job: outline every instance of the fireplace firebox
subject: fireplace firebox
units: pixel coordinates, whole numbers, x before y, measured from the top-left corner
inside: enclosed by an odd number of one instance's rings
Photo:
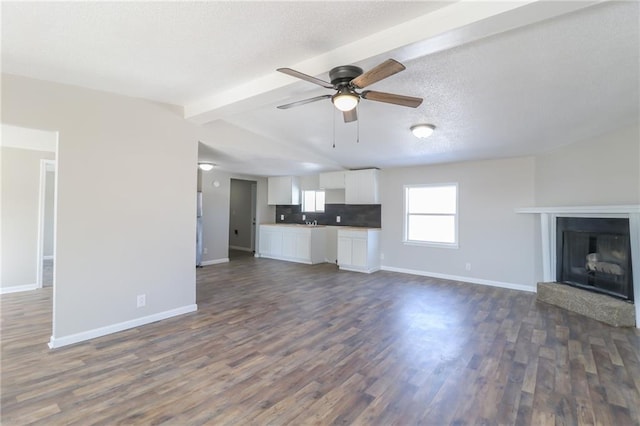
[[[631,261],[630,235],[629,220],[625,218],[598,218],[558,217],[556,225],[556,269],[557,281],[574,286],[593,291],[610,295],[621,299],[630,301],[634,301]]]

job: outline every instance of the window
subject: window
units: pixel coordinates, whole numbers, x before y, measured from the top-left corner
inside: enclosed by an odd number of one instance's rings
[[[324,212],[325,198],[325,191],[302,191],[302,212]]]
[[[440,185],[425,185],[405,186],[405,213],[404,242],[413,243],[452,247],[456,248],[458,243],[457,232],[457,184],[444,184]]]

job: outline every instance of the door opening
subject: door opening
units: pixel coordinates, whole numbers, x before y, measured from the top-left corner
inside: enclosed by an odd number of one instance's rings
[[[256,230],[256,206],[257,182],[239,179],[230,179],[230,186],[229,228],[229,259],[240,257],[252,256],[255,252]]]

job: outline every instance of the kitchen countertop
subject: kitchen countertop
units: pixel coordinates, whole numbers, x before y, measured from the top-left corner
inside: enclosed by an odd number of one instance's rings
[[[314,228],[323,228],[328,226],[326,225],[316,225],[300,224],[280,223],[267,223],[265,224],[261,224],[261,226],[274,226],[291,227],[295,227]]]
[[[294,227],[317,228],[332,228],[346,230],[379,230],[382,228],[362,227],[353,226],[325,225],[309,225],[305,224],[283,223],[264,223],[259,226],[271,226]]]

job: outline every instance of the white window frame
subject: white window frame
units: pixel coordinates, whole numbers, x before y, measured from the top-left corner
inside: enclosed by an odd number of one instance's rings
[[[301,194],[301,211],[304,213],[324,213],[325,209],[326,199],[322,206],[322,209],[318,209],[317,206],[317,194],[319,193],[323,193],[324,197],[322,198],[326,197],[326,194],[324,190],[303,190]],[[305,200],[305,192],[313,192],[315,200],[314,205],[315,203],[315,209],[313,210],[305,210],[306,204],[304,200]]]
[[[404,203],[403,212],[404,221],[403,228],[403,243],[406,245],[412,245],[432,247],[458,249],[459,245],[458,220],[459,216],[459,188],[458,183],[439,183],[435,184],[420,184],[404,185],[403,190]],[[408,240],[409,231],[409,218],[410,214],[408,210],[409,204],[408,193],[410,188],[433,187],[449,187],[451,186],[455,187],[456,195],[456,210],[455,214],[444,214],[446,216],[454,216],[454,242],[452,243],[430,241]],[[437,213],[430,214],[428,213],[412,214],[413,215],[433,215],[442,216],[443,214]]]

